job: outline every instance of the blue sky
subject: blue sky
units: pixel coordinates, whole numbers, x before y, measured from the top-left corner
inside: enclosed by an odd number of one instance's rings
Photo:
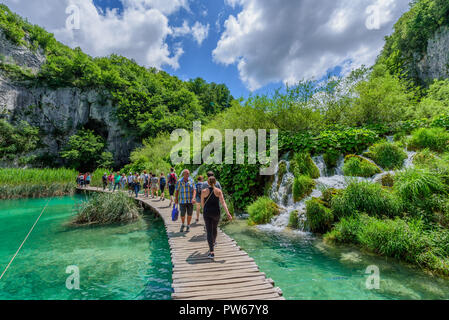
[[[384,37],[392,32],[393,25],[408,8],[409,0],[360,0],[356,1],[338,0],[115,0],[3,0],[5,4],[31,22],[42,26],[54,34],[58,40],[72,47],[78,46],[92,56],[102,56],[117,53],[133,59],[146,67],[154,66],[175,75],[184,80],[201,77],[209,82],[224,83],[229,87],[233,96],[246,98],[251,92],[265,93],[286,83],[292,84],[303,79],[322,79],[330,72],[343,75],[362,65],[372,66],[384,43]],[[74,30],[67,28],[68,9],[74,7],[79,11],[80,28]]]

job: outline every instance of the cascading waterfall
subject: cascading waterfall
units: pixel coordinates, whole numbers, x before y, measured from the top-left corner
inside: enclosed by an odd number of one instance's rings
[[[294,176],[290,169],[290,162],[287,160],[289,156],[284,156],[277,166],[275,176],[270,193],[270,196],[282,210],[281,214],[275,218],[268,224],[258,226],[259,229],[267,231],[275,231],[279,232],[284,230],[288,225],[290,213],[295,210],[299,212],[300,225],[304,225],[306,219],[305,214],[305,203],[313,197],[317,198],[322,196],[322,191],[329,188],[340,189],[346,188],[348,177],[345,177],[343,173],[344,157],[340,156],[336,168],[330,169],[326,166],[323,156],[312,157],[313,161],[320,171],[320,177],[316,180],[316,187],[308,197],[299,202],[294,203],[292,190],[293,186]],[[386,174],[395,174],[395,171],[384,171],[370,178],[355,178],[361,181],[379,182]],[[408,157],[404,162],[404,169],[413,166],[413,158],[417,152],[406,151]],[[286,172],[281,178],[279,182],[279,168],[283,162],[286,166]],[[305,233],[304,228],[295,232],[301,233]]]

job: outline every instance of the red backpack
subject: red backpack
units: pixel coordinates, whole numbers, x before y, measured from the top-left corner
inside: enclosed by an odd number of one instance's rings
[[[170,173],[168,180],[168,182],[171,186],[172,185],[176,184],[177,180],[176,175],[175,173]]]

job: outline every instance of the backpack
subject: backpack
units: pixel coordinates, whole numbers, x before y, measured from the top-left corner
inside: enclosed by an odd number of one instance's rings
[[[172,185],[176,184],[177,181],[175,173],[170,173],[168,180],[168,182],[171,186]]]

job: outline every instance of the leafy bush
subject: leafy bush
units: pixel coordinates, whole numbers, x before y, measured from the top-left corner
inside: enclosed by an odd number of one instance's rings
[[[0,119],[0,160],[5,160],[12,161],[17,158],[36,149],[40,140],[38,128],[30,126],[26,121],[21,121],[16,127],[2,119]]]
[[[116,223],[131,222],[140,218],[142,210],[133,199],[123,192],[116,192],[114,193],[97,193],[90,196],[89,200],[80,204],[77,215],[72,223],[79,225],[94,224],[105,224]]]
[[[301,150],[317,155],[327,153],[339,154],[360,153],[378,140],[379,138],[378,134],[373,130],[356,128],[341,128],[337,130],[324,130],[315,135],[310,133],[303,133],[293,134],[281,131],[279,137],[280,150],[284,152],[290,151]]]
[[[394,217],[400,215],[402,212],[402,204],[399,198],[389,191],[384,189],[380,184],[363,181],[351,181],[345,190],[335,196],[331,202],[331,206],[335,215],[339,218],[350,216],[357,212],[363,212],[373,216],[381,217],[383,216]]]
[[[313,179],[316,179],[320,177],[320,173],[318,168],[313,161],[309,153],[296,152],[293,156],[291,160],[291,169],[294,175],[297,176],[306,175]]]
[[[312,192],[316,184],[316,182],[311,178],[308,176],[302,175],[297,177],[296,177],[293,184],[293,198],[295,202],[299,202]]]
[[[367,160],[359,156],[353,155],[349,155],[345,157],[345,162],[343,166],[343,171],[344,175],[348,176],[359,177],[371,177],[377,174],[382,172],[380,168],[374,164]]]
[[[324,235],[324,240],[329,242],[344,243],[358,243],[357,235],[361,226],[359,215],[355,213],[354,215],[342,218],[339,222],[335,224],[333,229]]]
[[[296,210],[295,210],[290,213],[288,227],[294,229],[298,229],[299,227],[299,212]]]
[[[260,224],[265,224],[270,222],[274,216],[278,215],[281,211],[274,201],[267,197],[260,197],[246,208],[249,215],[248,223],[251,225]]]
[[[327,208],[321,200],[316,198],[312,198],[306,202],[306,207],[307,225],[312,232],[322,233],[326,232],[330,229],[334,219],[331,209]]]
[[[407,155],[405,151],[395,144],[387,142],[383,142],[372,145],[369,149],[369,151],[363,155],[371,159],[378,165],[384,169],[389,170],[396,170],[402,168],[405,159],[407,159]]]
[[[442,152],[446,151],[448,146],[449,140],[449,132],[442,128],[421,128],[412,132],[412,136],[408,139],[408,150],[418,150],[427,148],[433,151],[438,152]]]

